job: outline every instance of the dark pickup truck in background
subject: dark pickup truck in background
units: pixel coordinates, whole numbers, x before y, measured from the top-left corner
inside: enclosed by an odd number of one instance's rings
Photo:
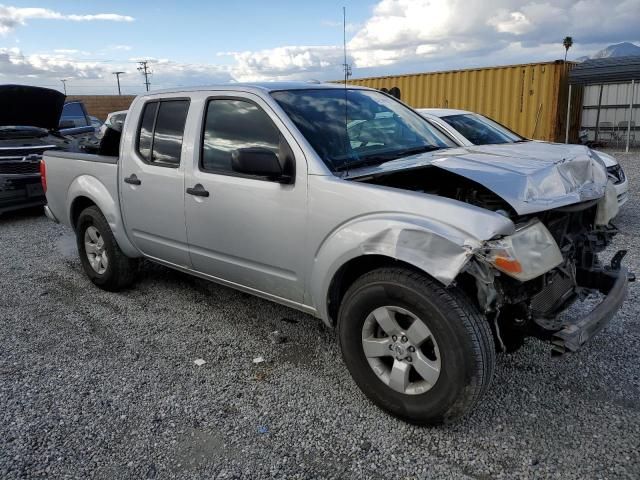
[[[71,101],[65,103],[59,121],[58,128],[58,132],[64,135],[76,138],[88,136],[90,137],[94,135],[97,127],[93,124],[92,119],[88,114],[83,103],[79,101]]]
[[[40,160],[45,150],[71,150],[75,141],[83,141],[94,134],[94,129],[91,125],[82,102],[72,102],[65,104],[65,95],[55,90],[37,87],[18,85],[0,85],[0,215],[8,211],[44,205],[46,201],[40,180]]]

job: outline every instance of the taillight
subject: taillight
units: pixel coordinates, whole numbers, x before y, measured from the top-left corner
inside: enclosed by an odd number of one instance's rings
[[[44,160],[42,160],[41,159],[39,168],[41,177],[41,182],[44,193],[46,193],[47,189],[46,172],[46,166]]]

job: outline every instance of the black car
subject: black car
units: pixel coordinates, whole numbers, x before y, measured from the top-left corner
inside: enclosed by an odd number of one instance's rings
[[[68,150],[72,144],[71,139],[59,132],[59,124],[65,101],[65,95],[55,90],[37,87],[17,85],[0,85],[0,215],[8,211],[24,208],[44,205],[46,201],[40,179],[40,160],[43,152],[47,150],[59,149]]]

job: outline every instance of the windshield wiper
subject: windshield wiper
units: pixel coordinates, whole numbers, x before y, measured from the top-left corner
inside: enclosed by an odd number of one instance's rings
[[[335,167],[335,171],[341,171],[366,166],[377,165],[385,162],[375,158],[371,158],[361,159],[343,164]]]
[[[440,147],[429,145],[422,145],[424,146],[410,148],[388,152],[377,153],[366,156],[360,157],[360,159],[355,161],[346,163],[336,168],[336,171],[341,171],[364,166],[377,165],[390,161],[409,156],[421,153],[429,152],[440,149]]]

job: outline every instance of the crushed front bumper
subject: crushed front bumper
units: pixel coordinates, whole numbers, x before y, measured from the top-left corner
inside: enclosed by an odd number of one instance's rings
[[[578,272],[578,285],[588,288],[598,290],[607,296],[589,313],[575,322],[567,325],[553,334],[551,340],[554,353],[559,354],[577,351],[588,341],[605,327],[622,305],[626,297],[629,281],[635,280],[635,276],[629,273],[627,269],[619,265],[626,251],[620,251],[615,255],[611,266],[595,270]]]

